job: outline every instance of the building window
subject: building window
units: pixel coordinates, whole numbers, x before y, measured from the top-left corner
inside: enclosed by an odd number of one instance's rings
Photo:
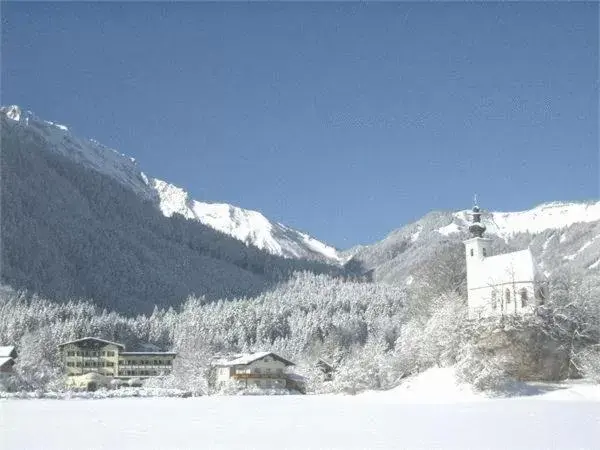
[[[473,257],[474,255],[474,250],[472,249],[470,249],[470,256]]]
[[[81,362],[77,362],[76,365],[76,367],[81,367]]]
[[[507,288],[505,292],[505,296],[506,302],[507,304],[511,302],[511,297],[510,290]]]
[[[82,356],[82,352],[78,351],[76,352],[76,356]]]
[[[481,250],[483,251],[483,255],[484,257],[487,256],[487,250],[488,249],[484,248]]]
[[[75,352],[73,351],[69,351],[68,353],[67,351],[67,356],[75,356]]]
[[[115,356],[115,352],[113,351],[109,351],[105,353],[107,353],[107,356],[112,357],[113,357]]]
[[[526,307],[527,305],[528,297],[528,293],[526,288],[524,288],[520,290],[521,305],[522,307]]]
[[[74,367],[74,363],[72,362],[67,362],[67,367]]]
[[[108,367],[114,367],[114,363],[112,362],[107,362],[106,365]]]
[[[493,290],[491,294],[491,304],[493,310],[497,309],[497,297],[496,290]]]

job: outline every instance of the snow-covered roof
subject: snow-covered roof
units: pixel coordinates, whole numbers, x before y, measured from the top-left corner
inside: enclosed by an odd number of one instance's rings
[[[15,352],[15,347],[13,346],[0,346],[0,357],[13,357],[13,352]]]
[[[520,251],[492,256],[484,258],[479,268],[479,275],[476,280],[481,284],[473,287],[481,287],[504,283],[519,282],[529,282],[534,281],[537,271],[534,259],[530,249]]]
[[[14,365],[14,361],[12,357],[0,357],[0,367],[2,367],[6,364],[10,363],[11,361]]]
[[[81,343],[79,342],[90,341],[95,341],[100,343],[114,345],[122,348],[126,347],[122,344],[106,340],[94,337],[85,337],[79,339],[62,343],[58,345],[59,347],[64,346],[68,344]]]
[[[215,362],[215,366],[228,366],[247,365],[264,358],[267,356],[271,356],[276,359],[282,362],[288,366],[295,364],[285,359],[274,353],[270,352],[257,352],[255,353],[240,355],[233,359],[222,359]]]

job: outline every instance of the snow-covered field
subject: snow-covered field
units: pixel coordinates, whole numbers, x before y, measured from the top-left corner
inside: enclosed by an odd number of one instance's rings
[[[236,449],[379,448],[386,449],[399,448],[600,449],[600,387],[588,385],[529,387],[525,390],[526,396],[501,399],[490,399],[454,384],[442,372],[426,374],[389,392],[372,392],[359,395],[203,397],[195,398],[133,398],[94,400],[0,400],[0,444],[1,449],[67,449],[74,448],[97,449],[183,449]]]

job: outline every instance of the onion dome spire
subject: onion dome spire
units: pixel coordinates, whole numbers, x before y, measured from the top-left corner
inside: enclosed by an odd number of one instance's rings
[[[475,195],[474,201],[474,205],[472,209],[472,222],[470,226],[469,225],[469,230],[473,237],[477,237],[481,238],[486,229],[485,225],[481,224],[481,211],[477,203],[477,196]]]

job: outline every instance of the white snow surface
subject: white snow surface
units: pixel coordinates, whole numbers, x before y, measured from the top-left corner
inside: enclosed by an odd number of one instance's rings
[[[452,403],[457,402],[480,401],[489,398],[484,395],[475,391],[470,385],[461,383],[456,380],[455,368],[432,368],[416,376],[408,378],[397,387],[386,391],[369,391],[357,396],[365,399],[389,402],[426,403]]]
[[[587,384],[530,386],[525,395],[508,398],[490,398],[456,382],[453,369],[431,369],[390,391],[370,392],[355,396],[338,395],[308,396],[222,396],[187,398],[127,398],[96,400],[0,400],[0,433],[3,450],[84,448],[89,449],[171,449],[194,448],[227,449],[256,448],[267,449],[363,449],[424,448],[461,449],[471,448],[502,449],[597,449],[600,423],[600,386]]]
[[[15,350],[15,347],[13,346],[0,346],[0,357],[9,357],[11,353]]]
[[[438,231],[441,234],[447,236],[451,234],[461,232],[460,227],[455,223],[453,222],[448,225],[440,228]]]
[[[573,254],[564,256],[563,259],[573,260],[580,254],[583,252],[598,239],[600,238],[600,235],[593,238],[589,241],[585,243]]]
[[[550,229],[562,229],[579,222],[593,222],[600,221],[600,201],[585,203],[559,202],[546,203],[529,210],[517,212],[493,212],[482,215],[482,222],[487,228],[486,232],[505,238],[523,232],[538,233]],[[446,235],[467,229],[471,219],[471,210],[464,210],[453,213],[453,222],[439,229],[439,233]],[[564,234],[560,239],[561,244],[564,240]]]
[[[316,258],[340,265],[342,261],[336,249],[317,240],[307,234],[270,221],[259,212],[243,209],[229,204],[201,202],[190,198],[186,191],[167,182],[149,177],[140,170],[134,158],[129,157],[105,146],[93,139],[81,139],[69,131],[68,127],[39,118],[29,111],[24,112],[17,105],[0,107],[0,112],[13,121],[33,132],[37,133],[49,142],[52,150],[76,162],[113,178],[139,195],[156,203],[165,216],[169,217],[175,213],[181,214],[188,219],[197,220],[206,225],[248,244],[251,244],[272,254],[290,258]]]

